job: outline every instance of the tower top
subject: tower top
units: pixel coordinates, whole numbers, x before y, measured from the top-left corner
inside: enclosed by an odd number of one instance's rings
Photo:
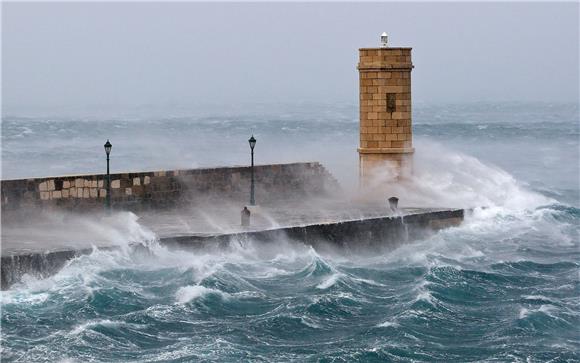
[[[388,46],[388,34],[385,32],[383,32],[380,37],[381,44],[381,48],[387,48]]]

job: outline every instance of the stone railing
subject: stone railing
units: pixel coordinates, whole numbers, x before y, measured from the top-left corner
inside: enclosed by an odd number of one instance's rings
[[[250,167],[224,167],[213,168],[111,174],[111,202],[113,207],[131,210],[177,207],[203,201],[220,200],[231,200],[244,203],[249,199],[250,181]],[[3,212],[27,209],[36,209],[94,210],[104,207],[107,190],[104,174],[98,174],[11,180],[1,180],[1,206]],[[259,203],[311,195],[322,195],[339,189],[338,183],[326,169],[318,162],[263,165],[255,166],[256,199]]]

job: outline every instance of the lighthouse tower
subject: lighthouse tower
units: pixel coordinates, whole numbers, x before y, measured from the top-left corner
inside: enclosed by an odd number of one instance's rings
[[[381,38],[381,46],[377,48],[359,48],[359,61],[358,66],[360,83],[360,127],[359,170],[361,186],[365,186],[386,175],[392,180],[403,178],[411,173],[412,155],[414,151],[412,144],[411,99],[411,73],[413,66],[411,60],[411,48],[389,47],[387,33],[382,33]]]

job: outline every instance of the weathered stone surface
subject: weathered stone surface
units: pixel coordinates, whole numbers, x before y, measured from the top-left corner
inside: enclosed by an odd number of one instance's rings
[[[247,202],[250,186],[250,167],[231,167],[229,168],[217,168],[112,174],[111,193],[111,200],[115,208],[123,208],[133,210],[164,208],[213,200],[232,200],[238,202]],[[102,207],[106,191],[103,175],[89,175],[81,177],[76,176],[2,181],[2,211],[15,210],[22,207],[25,202],[38,208],[55,208],[79,211],[88,211]],[[256,199],[260,201],[291,199],[300,196],[317,195],[338,189],[338,184],[320,163],[296,163],[292,164],[255,165]],[[51,191],[53,199],[60,199],[57,204],[51,202]],[[49,189],[57,184],[59,190]]]
[[[360,172],[362,185],[369,185],[376,175],[388,167],[397,174],[403,176],[409,174],[411,169],[411,156],[413,152],[412,141],[411,114],[411,72],[413,68],[411,61],[411,48],[366,48],[360,49],[358,69],[359,69],[360,99]],[[409,154],[404,157],[396,155]]]

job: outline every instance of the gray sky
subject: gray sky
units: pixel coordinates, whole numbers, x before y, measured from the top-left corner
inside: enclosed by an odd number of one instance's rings
[[[240,106],[248,103],[341,102],[356,104],[358,100],[357,48],[378,45],[378,36],[383,30],[389,33],[392,46],[413,46],[413,102],[446,103],[481,101],[526,101],[577,102],[579,69],[578,3],[572,3],[293,3],[4,3],[2,18],[2,97],[4,114],[59,113],[73,112],[90,114],[96,110],[128,111],[141,108],[169,109],[203,104]]]

